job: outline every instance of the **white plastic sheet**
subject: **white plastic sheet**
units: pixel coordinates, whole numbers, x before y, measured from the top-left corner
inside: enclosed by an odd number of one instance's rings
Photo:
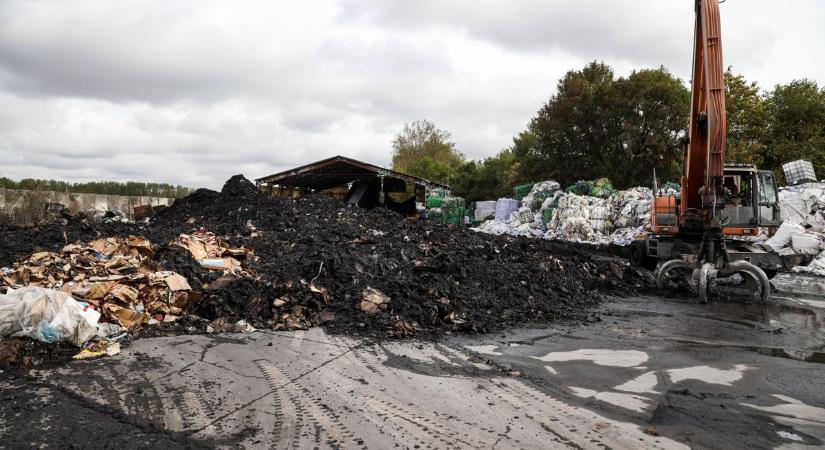
[[[75,300],[65,292],[39,287],[27,287],[11,291],[0,296],[0,337],[25,336],[48,343],[66,341],[79,346],[97,334],[97,323],[101,315],[87,304]]]

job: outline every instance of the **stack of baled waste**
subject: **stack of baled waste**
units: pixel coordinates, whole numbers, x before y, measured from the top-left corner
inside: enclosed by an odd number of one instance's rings
[[[496,209],[497,201],[480,201],[476,203],[474,214],[474,220],[477,222],[482,222],[495,217],[496,213]]]
[[[476,230],[491,234],[503,234],[602,244],[611,243],[627,245],[644,233],[649,223],[650,206],[653,196],[651,189],[641,187],[615,192],[606,198],[577,194],[575,189],[568,192],[562,191],[560,183],[553,181],[545,181],[534,185],[530,192],[523,198],[520,207],[507,214],[499,214],[503,209],[497,206],[496,219],[482,223]]]
[[[527,195],[522,199],[520,207],[535,210],[542,206],[545,199],[552,196],[556,192],[560,191],[561,187],[559,183],[554,181],[545,181],[540,183],[536,183]]]
[[[508,198],[501,198],[496,202],[495,209],[495,221],[508,221],[513,212],[517,211],[519,207],[519,204],[517,200]]]
[[[793,272],[825,276],[825,183],[806,183],[798,185],[782,188],[779,193],[780,214],[783,221],[774,236],[763,242],[764,246],[783,255],[801,254],[814,256],[813,261],[806,266],[795,267]]]
[[[578,242],[604,242],[606,221],[609,220],[609,210],[604,199],[570,193],[561,195],[559,199],[551,220],[547,225],[547,232],[543,235],[547,239],[557,239]]]

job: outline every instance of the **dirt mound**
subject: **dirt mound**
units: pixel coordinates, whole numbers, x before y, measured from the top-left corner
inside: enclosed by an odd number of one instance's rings
[[[251,182],[236,176],[229,180],[220,194],[201,190],[166,209],[150,224],[149,235],[175,235],[202,227],[220,235],[234,246],[252,247],[257,257],[248,264],[260,279],[238,281],[206,293],[197,313],[207,318],[245,319],[257,326],[292,324],[296,328],[323,323],[332,330],[403,334],[429,330],[489,331],[503,326],[532,324],[561,319],[585,319],[589,308],[598,302],[598,291],[623,292],[645,285],[647,278],[609,258],[598,259],[568,244],[482,235],[463,228],[438,225],[407,219],[384,209],[368,210],[352,207],[324,196],[308,196],[297,200],[268,197],[255,190]],[[376,289],[390,298],[388,305],[369,315],[359,307],[367,287]],[[182,274],[186,270],[172,266],[168,268]]]
[[[234,175],[225,183],[221,191],[221,195],[224,197],[243,197],[257,194],[259,192],[254,184],[242,175]]]
[[[537,324],[560,319],[587,320],[591,307],[598,303],[600,292],[623,293],[648,286],[650,277],[626,266],[616,257],[598,256],[566,243],[485,235],[462,228],[407,219],[384,209],[365,210],[324,196],[307,196],[296,200],[271,197],[259,192],[249,180],[234,175],[219,192],[201,189],[162,211],[147,224],[92,224],[71,221],[39,229],[40,236],[30,245],[18,246],[2,255],[11,255],[40,246],[64,245],[67,241],[97,238],[103,231],[112,236],[141,235],[158,244],[154,259],[165,269],[182,274],[203,299],[187,312],[208,320],[225,319],[232,322],[243,319],[258,328],[299,329],[322,324],[335,332],[401,335],[449,331],[489,331],[508,326]],[[194,230],[208,230],[233,247],[244,247],[253,251],[244,261],[245,276],[230,276],[204,269],[185,249],[164,244]]]

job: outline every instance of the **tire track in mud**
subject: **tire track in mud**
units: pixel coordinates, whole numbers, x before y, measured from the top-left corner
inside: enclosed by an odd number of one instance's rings
[[[350,443],[357,441],[355,434],[344,425],[340,417],[331,407],[320,401],[318,392],[313,392],[297,383],[290,382],[286,373],[279,367],[265,361],[256,362],[273,389],[277,407],[282,411],[281,417],[275,417],[281,421],[275,424],[272,435],[278,437],[274,443],[276,448],[287,448],[281,444],[291,442],[291,448],[296,449],[301,448],[303,438],[311,438],[316,448],[323,444],[331,448],[351,448]],[[293,423],[292,427],[283,426],[289,422]],[[294,420],[290,420],[289,410],[291,410],[291,415]],[[360,448],[367,449],[365,445]]]
[[[495,385],[506,395],[502,396],[495,390],[490,391],[506,402],[537,413],[527,416],[542,427],[546,431],[558,437],[564,444],[577,448],[598,447],[608,449],[612,447],[602,441],[612,441],[615,446],[625,446],[632,442],[639,448],[660,448],[658,441],[646,435],[641,435],[638,439],[632,438],[627,434],[627,430],[619,430],[616,423],[609,419],[602,417],[589,409],[569,405],[559,400],[548,401],[546,395],[524,380],[511,380],[507,379]],[[591,426],[584,430],[581,426],[566,424],[564,418],[575,417],[579,415],[579,424],[589,421]]]
[[[356,345],[337,355],[317,365],[311,369],[299,375],[268,391],[222,414],[199,428],[189,431],[190,435],[198,434],[207,428],[217,423],[226,419],[239,411],[245,409],[263,399],[274,394],[278,390],[286,386],[297,382],[303,378],[323,368],[361,346]],[[252,360],[253,363],[260,361],[267,363],[265,359]]]
[[[394,417],[404,421],[418,430],[445,444],[449,448],[463,448],[456,444],[461,444],[467,448],[477,448],[486,444],[484,441],[477,440],[475,445],[467,441],[458,433],[451,431],[445,426],[438,423],[436,418],[430,419],[411,411],[403,406],[396,404],[389,400],[379,398],[374,395],[368,395],[367,397],[372,403],[372,407],[377,411],[381,411]]]
[[[405,425],[428,435],[450,448],[476,448],[487,445],[486,441],[476,440],[475,444],[468,442],[469,436],[452,431],[446,426],[439,423],[439,417],[429,418],[413,412],[412,408],[407,408],[402,404],[394,402],[388,398],[389,394],[385,392],[366,395],[368,399],[372,402],[370,406],[382,416],[391,416],[403,421]],[[354,359],[373,373],[383,378],[393,378],[398,376],[398,371],[394,369],[389,369],[383,366],[376,367],[369,364],[369,360],[360,353],[364,351],[377,354],[365,349],[360,349],[351,353]],[[468,426],[475,427],[475,424],[467,423]],[[422,447],[428,444],[422,441]],[[433,409],[434,414],[438,413]],[[452,356],[452,360],[457,359]]]

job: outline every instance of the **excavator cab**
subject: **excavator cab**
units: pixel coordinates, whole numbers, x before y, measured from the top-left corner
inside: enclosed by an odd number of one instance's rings
[[[759,228],[774,228],[778,226],[780,221],[776,186],[773,175],[770,171],[759,171],[753,165],[738,163],[726,163],[723,176],[724,198],[724,208],[721,213],[725,236],[756,236],[759,232]]]

